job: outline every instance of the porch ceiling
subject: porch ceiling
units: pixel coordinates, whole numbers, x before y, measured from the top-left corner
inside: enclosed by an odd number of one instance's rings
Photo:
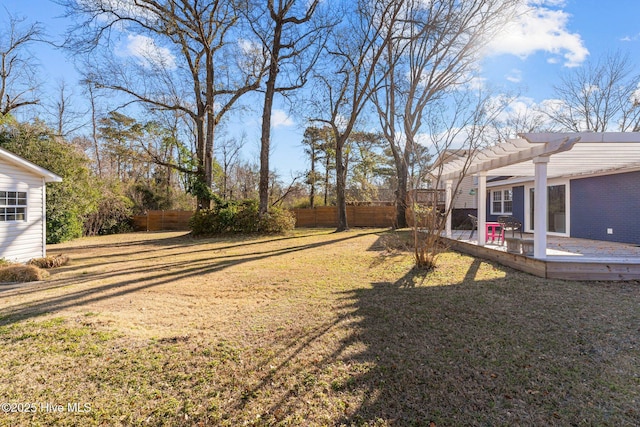
[[[461,158],[445,164],[442,171],[442,179],[456,179],[467,168],[466,175],[472,175],[485,170],[488,176],[535,176],[533,159],[542,156],[548,156],[550,160],[547,166],[547,174],[548,178],[573,176],[640,167],[640,132],[621,133],[617,132],[596,133],[590,132],[581,133],[530,133],[518,135],[521,137],[476,152],[471,160]]]

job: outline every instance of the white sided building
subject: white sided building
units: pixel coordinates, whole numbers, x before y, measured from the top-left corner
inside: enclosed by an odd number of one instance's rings
[[[61,177],[18,156],[0,147],[0,259],[15,262],[25,262],[31,259],[46,256],[46,182],[62,182]]]

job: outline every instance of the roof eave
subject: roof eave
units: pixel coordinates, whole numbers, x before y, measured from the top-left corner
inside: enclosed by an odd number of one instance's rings
[[[28,170],[35,175],[39,176],[43,178],[45,182],[49,183],[54,182],[62,182],[63,178],[56,174],[29,161],[5,149],[0,148],[0,158],[3,158],[11,163]]]

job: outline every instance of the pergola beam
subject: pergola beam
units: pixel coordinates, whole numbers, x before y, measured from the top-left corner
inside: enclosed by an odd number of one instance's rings
[[[488,171],[532,160],[537,157],[550,155],[571,150],[576,142],[580,140],[580,136],[572,138],[566,137],[549,142],[546,144],[536,145],[530,148],[517,150],[506,155],[493,157],[481,152],[486,160],[474,161],[465,173],[473,175],[481,171]],[[460,170],[451,162],[452,169],[458,169],[453,171],[447,172],[447,164],[443,171],[442,180],[454,179],[460,175]]]

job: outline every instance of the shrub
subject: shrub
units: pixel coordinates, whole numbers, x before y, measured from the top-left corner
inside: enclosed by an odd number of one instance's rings
[[[213,211],[208,209],[202,209],[195,212],[192,216],[189,221],[189,226],[193,234],[197,236],[211,234],[219,234],[218,230],[216,229],[215,225],[217,218]]]
[[[214,198],[214,207],[209,210],[200,210],[193,215],[189,223],[194,235],[214,235],[234,233],[254,233],[277,234],[292,230],[295,225],[295,218],[291,213],[285,210],[274,208],[267,213],[263,218],[259,218],[257,200],[225,201]]]
[[[295,216],[290,211],[278,208],[274,208],[260,219],[258,228],[261,233],[270,234],[280,234],[292,230],[295,226]]]
[[[49,211],[49,204],[47,203],[47,227],[46,244],[55,244],[81,237],[83,230],[83,225],[79,216],[75,213],[71,211]]]
[[[241,233],[254,233],[259,231],[259,205],[257,200],[249,199],[240,202],[234,221],[234,231]]]
[[[115,234],[129,232],[133,230],[131,218],[133,203],[125,197],[109,189],[104,189],[103,198],[98,202],[96,211],[85,216],[84,221],[84,235],[90,236]]]

